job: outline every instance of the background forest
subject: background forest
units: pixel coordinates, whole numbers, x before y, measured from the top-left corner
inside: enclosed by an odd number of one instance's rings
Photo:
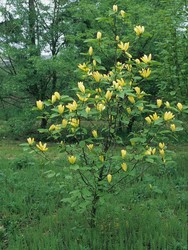
[[[114,4],[114,1],[65,1],[61,0],[53,1],[49,4],[45,4],[45,1],[37,1],[33,0],[25,1],[13,1],[9,0],[5,6],[1,5],[0,42],[0,100],[1,104],[0,108],[1,120],[7,121],[5,126],[11,133],[11,137],[17,139],[31,131],[34,121],[33,117],[35,114],[31,112],[31,108],[37,99],[43,100],[49,98],[55,91],[59,91],[65,94],[70,93],[73,86],[79,79],[79,75],[77,71],[77,65],[83,61],[82,53],[88,50],[88,44],[83,42],[88,38],[94,37],[97,30],[108,32],[111,36],[111,28],[106,26],[101,22],[97,22],[95,18],[99,17]],[[143,53],[147,54],[151,53],[156,63],[156,68],[148,82],[146,87],[151,94],[153,99],[157,99],[159,97],[166,98],[170,101],[181,101],[183,104],[187,99],[188,92],[187,47],[187,6],[186,1],[180,0],[166,0],[138,1],[134,0],[132,1],[118,1],[117,5],[127,13],[127,22],[122,28],[122,32],[126,32],[127,40],[134,36],[133,30],[134,26],[140,24],[146,27],[146,31],[134,48],[137,57],[143,56]],[[108,54],[102,58],[102,62],[108,71],[112,65],[111,52],[109,48]],[[6,133],[2,131],[1,134]]]
[[[187,199],[188,124],[188,102],[188,4],[186,0],[62,0],[7,0],[0,3],[0,181],[1,187],[0,204],[0,249],[17,250],[25,249],[66,250],[109,250],[113,249],[122,250],[182,250],[187,249],[187,219],[186,215]],[[169,132],[165,131],[162,139],[157,139],[159,156],[155,155],[156,148],[147,148],[141,139],[140,144],[147,149],[147,154],[137,159],[151,157],[142,168],[153,165],[146,174],[141,172],[137,174],[128,170],[128,178],[117,185],[117,189],[111,188],[112,175],[108,175],[104,185],[96,188],[96,193],[105,188],[98,197],[94,220],[89,222],[89,211],[92,195],[89,188],[83,189],[81,182],[78,178],[79,166],[74,164],[76,160],[74,153],[80,154],[78,146],[82,149],[87,146],[87,150],[92,151],[93,144],[98,136],[96,130],[91,141],[82,141],[77,145],[70,135],[67,140],[73,153],[65,160],[66,154],[61,143],[61,153],[57,152],[53,139],[59,139],[54,128],[50,127],[51,120],[46,119],[41,115],[38,120],[39,113],[44,107],[36,101],[43,100],[48,110],[56,92],[55,101],[59,101],[59,94],[74,97],[75,87],[79,81],[84,79],[78,66],[82,67],[89,53],[100,71],[107,76],[114,66],[114,51],[110,43],[99,49],[93,41],[98,36],[105,34],[105,39],[115,38],[116,29],[110,18],[116,11],[116,4],[125,16],[123,25],[117,24],[118,34],[128,41],[135,41],[130,45],[133,58],[141,58],[145,55],[152,55],[152,72],[148,79],[144,78],[141,89],[148,94],[145,99],[149,102],[163,102],[164,110],[172,116],[167,119],[167,126],[174,117],[171,112],[177,112],[178,126],[170,128],[178,131],[178,135],[171,133],[167,151],[164,142]],[[131,151],[134,145],[128,145],[127,139],[131,133],[135,135],[142,125],[138,115],[126,124],[126,131],[118,131],[118,137],[125,141],[124,146]],[[37,154],[33,154],[32,150],[28,154],[28,148],[32,149],[34,140],[47,142],[51,149],[47,158],[43,157],[47,146],[39,143]],[[121,152],[117,158],[113,157],[114,163],[126,159],[127,150],[120,148],[116,143],[113,151]],[[139,25],[144,26],[146,31],[137,37],[133,28]],[[106,101],[97,112],[110,102],[114,90],[106,93]],[[172,159],[166,164],[163,155],[173,150]],[[127,102],[134,106],[137,93],[127,92],[132,94],[132,99],[128,97]],[[156,110],[163,104],[149,105],[148,114],[151,109]],[[156,123],[155,114],[148,116],[149,123]],[[51,137],[38,131],[50,131],[49,127],[53,129]],[[105,161],[104,155],[99,155],[98,166]],[[154,162],[157,157],[165,163],[159,166]],[[77,86],[81,92],[85,94],[85,88],[82,84]],[[57,118],[57,106],[53,110],[52,118]],[[89,176],[88,172],[94,173],[89,168],[85,170],[86,181]],[[104,121],[101,117],[101,124],[96,119],[94,125],[100,126]],[[123,161],[122,168],[127,174],[127,166]],[[120,64],[125,58],[119,53]],[[142,76],[135,76],[135,82],[140,80]],[[104,17],[105,13],[109,13],[110,19]],[[89,48],[92,43],[95,53]],[[72,119],[73,128],[77,121]],[[129,162],[136,160],[133,156]],[[71,175],[68,169],[71,164]],[[96,54],[102,51],[100,57]],[[127,111],[127,117],[131,114]],[[143,112],[140,118],[144,118]]]

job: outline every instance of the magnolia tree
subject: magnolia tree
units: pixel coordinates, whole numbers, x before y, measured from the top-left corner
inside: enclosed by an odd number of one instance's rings
[[[131,43],[125,39],[118,36],[118,29],[114,29],[114,37],[108,38],[98,30],[96,38],[88,40],[89,43],[86,62],[77,66],[82,73],[82,78],[77,84],[74,89],[75,93],[75,97],[66,96],[57,92],[53,94],[50,100],[38,100],[36,109],[41,113],[41,117],[48,119],[49,128],[41,131],[47,133],[57,141],[57,147],[66,159],[62,164],[62,171],[65,177],[65,183],[71,181],[73,190],[61,201],[70,203],[71,207],[76,207],[77,211],[86,211],[90,213],[88,217],[91,227],[95,225],[97,207],[104,202],[105,195],[115,188],[117,188],[122,181],[123,185],[142,175],[149,168],[153,166],[158,169],[161,165],[168,167],[172,162],[171,154],[167,147],[170,138],[173,137],[175,132],[181,129],[181,122],[177,119],[182,112],[187,108],[179,102],[173,105],[165,100],[157,99],[154,103],[150,103],[152,98],[142,90],[144,84],[147,84],[149,78],[152,73],[152,54],[144,55],[140,58],[134,58],[131,54]],[[104,21],[110,22],[115,28],[117,21],[125,22],[126,14],[122,9],[120,12],[115,4]],[[108,73],[101,62],[100,55],[96,55],[96,50],[100,53],[107,52],[109,47],[114,50],[114,64]],[[48,154],[49,149],[46,143],[40,141],[37,143],[34,138],[28,138],[28,147],[44,156]],[[144,26],[136,26],[133,30],[137,41],[144,33]],[[131,132],[127,133],[127,129],[133,119],[137,122]],[[58,154],[54,150],[52,155]]]

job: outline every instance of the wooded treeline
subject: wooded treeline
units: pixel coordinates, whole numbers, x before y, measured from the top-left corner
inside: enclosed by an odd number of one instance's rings
[[[109,0],[105,1],[81,0],[53,0],[48,5],[39,0],[8,0],[6,5],[0,7],[2,19],[0,27],[0,112],[2,119],[10,120],[10,123],[17,124],[31,124],[32,115],[30,111],[36,100],[43,100],[48,98],[57,90],[63,94],[70,93],[73,86],[80,80],[77,65],[83,62],[83,58],[82,53],[87,53],[89,47],[85,40],[95,38],[97,30],[102,32],[103,36],[114,36],[115,32],[110,23],[106,24],[98,17],[102,17],[107,10],[111,11],[113,4],[117,4],[119,9],[125,10],[126,21],[123,27],[119,26],[119,32],[126,42],[135,39],[134,26],[141,25],[145,26],[145,32],[137,43],[132,43],[131,52],[135,57],[139,58],[145,54],[151,54],[155,64],[155,69],[145,84],[144,88],[151,94],[151,98],[155,99],[159,98],[166,98],[170,101],[176,101],[186,102],[188,94],[188,45],[187,38],[188,34],[187,30],[188,24],[188,6],[186,0],[121,0],[117,1]],[[108,51],[103,51],[102,63],[105,67],[102,72],[106,73],[109,71],[112,65],[113,52],[109,46]],[[13,115],[10,110],[14,110],[17,108]]]

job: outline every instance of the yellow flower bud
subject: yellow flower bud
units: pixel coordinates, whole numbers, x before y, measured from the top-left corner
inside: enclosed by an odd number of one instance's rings
[[[108,183],[110,183],[112,180],[112,176],[113,175],[109,174],[108,173],[107,178]]]
[[[57,100],[60,100],[61,96],[60,96],[59,92],[54,92],[54,96],[55,95]]]
[[[146,122],[149,124],[151,124],[152,121],[150,117],[148,116],[146,117],[145,118]]]
[[[129,107],[126,108],[128,114],[132,113],[131,112],[131,108]]]
[[[164,149],[160,149],[159,152],[162,158],[164,157],[165,153]]]
[[[96,82],[99,82],[101,80],[102,76],[97,70],[95,73],[94,71],[92,75]]]
[[[91,108],[87,106],[85,110],[87,114],[88,113],[89,113],[91,109]]]
[[[49,128],[49,131],[52,131],[56,129],[56,127],[53,123]]]
[[[37,108],[40,110],[42,110],[44,107],[44,103],[40,100],[38,101],[36,101]]]
[[[170,127],[173,133],[174,132],[176,131],[176,127],[175,124],[171,124]]]
[[[96,64],[96,60],[93,60],[93,65],[95,68]]]
[[[98,137],[98,134],[96,130],[93,130],[92,133],[93,137],[96,138]]]
[[[157,99],[157,107],[160,108],[162,104],[162,100],[161,99]]]
[[[73,156],[68,156],[68,160],[70,164],[74,164],[76,161],[76,157],[72,155]]]
[[[65,128],[66,128],[66,127],[68,123],[69,122],[65,119],[63,119],[62,122],[62,127]]]
[[[33,145],[34,142],[34,138],[29,138],[31,137],[27,138],[27,141],[29,145]]]
[[[78,86],[79,90],[83,93],[85,93],[85,87],[83,83],[84,82],[78,82]]]
[[[97,39],[100,40],[102,36],[102,33],[98,31],[97,34]]]
[[[121,164],[122,170],[126,172],[127,170],[127,164],[125,162]]]
[[[159,144],[159,148],[162,149],[163,149],[165,148],[165,144],[160,142]]]
[[[118,6],[117,5],[113,5],[113,11],[116,12],[118,11]]]
[[[109,101],[111,98],[113,94],[113,91],[110,91],[108,90],[105,95],[105,98]]]
[[[177,103],[177,107],[181,112],[183,108],[183,105],[180,103]]]
[[[90,47],[88,52],[91,57],[93,53],[93,48],[91,47]]]
[[[136,64],[140,64],[140,60],[139,59],[135,59]]]
[[[100,154],[99,159],[101,162],[104,162],[104,157],[105,156],[101,155]]]
[[[121,155],[123,159],[125,158],[127,153],[126,150],[122,149],[121,151]]]
[[[58,111],[61,115],[63,113],[65,108],[64,105],[60,104],[59,106],[58,104]]]
[[[53,105],[56,101],[57,100],[56,95],[52,95],[51,101]]]
[[[135,100],[133,96],[128,96],[128,100],[133,104],[135,103]]]
[[[119,36],[116,36],[115,40],[118,41],[119,41]]]
[[[126,14],[124,10],[121,10],[120,13],[120,15],[124,18]]]
[[[91,151],[93,149],[94,145],[93,144],[89,144],[88,146],[87,144],[87,148]]]

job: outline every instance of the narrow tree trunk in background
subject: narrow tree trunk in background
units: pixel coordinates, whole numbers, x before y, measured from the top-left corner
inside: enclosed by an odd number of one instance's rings
[[[29,22],[29,34],[30,42],[31,46],[35,46],[36,45],[35,36],[36,35],[35,32],[36,15],[36,13],[34,4],[34,0],[29,0],[29,18],[28,16]]]

